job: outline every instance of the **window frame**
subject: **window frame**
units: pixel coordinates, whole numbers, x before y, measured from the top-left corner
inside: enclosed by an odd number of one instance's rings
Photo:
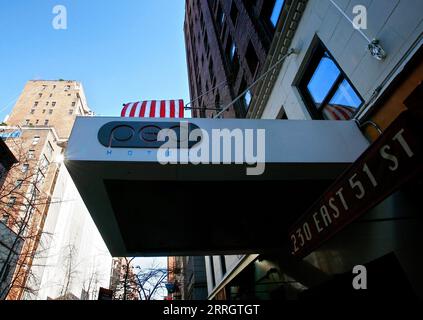
[[[328,120],[323,117],[323,110],[330,102],[335,95],[343,81],[346,81],[360,100],[361,100],[361,104],[356,109],[356,113],[361,108],[365,101],[361,95],[352,83],[338,63],[331,53],[320,39],[316,36],[312,43],[312,48],[302,68],[303,70],[300,75],[298,80],[293,82],[304,101],[307,109],[314,120]],[[332,85],[319,107],[318,108],[309,90],[308,86],[320,63],[326,53],[338,69],[340,74]]]

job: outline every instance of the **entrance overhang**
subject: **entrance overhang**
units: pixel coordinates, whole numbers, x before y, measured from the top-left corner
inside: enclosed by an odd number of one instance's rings
[[[364,152],[369,144],[353,121],[289,121],[273,120],[189,119],[189,127],[175,119],[131,119],[100,117],[77,117],[66,152],[65,163],[89,211],[112,255],[117,256],[157,256],[262,253],[274,252],[286,246],[288,228],[324,191],[340,174]],[[202,129],[198,144],[181,145],[163,154],[168,156],[175,153],[182,159],[188,151],[201,147],[209,152],[202,164],[185,163],[161,164],[158,157],[162,143],[157,142],[157,130],[166,128],[186,128],[190,132],[196,129]],[[252,157],[247,157],[248,145],[252,141],[253,152],[263,152],[264,172],[260,175],[246,175]],[[216,157],[224,161],[224,142],[213,140],[213,134],[227,128],[234,135],[229,146],[231,164],[217,164]],[[242,150],[235,144],[236,136],[244,141]],[[258,129],[264,129],[265,141],[259,139]],[[220,155],[216,156],[216,143],[221,143]],[[242,156],[241,164],[235,161],[240,152]],[[247,140],[249,129],[253,139]]]

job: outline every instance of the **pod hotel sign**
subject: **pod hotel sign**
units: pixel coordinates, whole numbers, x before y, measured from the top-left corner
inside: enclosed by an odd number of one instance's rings
[[[423,118],[417,114],[405,111],[396,119],[374,143],[363,153],[355,163],[344,172],[305,214],[301,216],[290,229],[289,234],[291,253],[296,256],[303,257],[307,255],[350,223],[378,204],[408,181],[423,172],[423,132],[422,128]]]

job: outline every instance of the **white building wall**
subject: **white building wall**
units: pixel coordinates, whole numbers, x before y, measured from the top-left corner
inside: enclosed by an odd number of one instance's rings
[[[320,38],[364,100],[368,101],[374,91],[389,74],[423,32],[423,1],[419,0],[333,0],[353,20],[353,6],[364,5],[367,9],[367,30],[363,30],[369,39],[377,38],[388,55],[384,61],[379,61],[370,55],[367,49],[367,42],[364,38],[336,8],[329,0],[309,0],[292,42],[291,47],[298,50],[299,54],[288,57],[284,63],[263,113],[262,119],[275,119],[283,105],[289,120],[308,120],[310,116],[297,89],[293,84],[296,76],[303,65],[308,50],[315,35]]]
[[[26,299],[38,299],[57,298],[65,294],[66,285],[70,279],[67,292],[81,299],[83,290],[90,291],[89,299],[96,299],[99,287],[109,287],[112,258],[105,244],[73,182],[66,168],[62,164],[45,225],[40,247],[40,252],[32,270],[34,274],[33,286],[39,290],[35,295],[27,295]]]

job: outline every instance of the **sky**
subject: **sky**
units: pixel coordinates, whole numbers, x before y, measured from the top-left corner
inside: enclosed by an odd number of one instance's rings
[[[0,123],[9,114],[28,80],[53,80],[60,79],[82,81],[90,108],[98,115],[119,116],[123,103],[142,100],[163,99],[183,99],[189,101],[188,81],[183,33],[184,11],[184,0],[121,0],[117,1],[91,0],[0,0]],[[67,18],[67,30],[58,30],[53,27],[53,22],[57,14],[52,13],[55,5],[62,5],[66,8]],[[137,259],[135,263],[149,268],[153,262],[166,266],[166,258],[156,259]]]
[[[183,32],[184,12],[184,0],[87,0],[0,0],[0,122],[10,112],[25,84],[29,80],[52,80],[59,79],[82,81],[90,108],[98,115],[107,116],[119,116],[123,103],[142,100],[163,99],[182,99],[189,102],[188,80]],[[67,15],[67,29],[54,29],[53,23],[57,13],[53,14],[53,8],[57,5],[65,6]]]

